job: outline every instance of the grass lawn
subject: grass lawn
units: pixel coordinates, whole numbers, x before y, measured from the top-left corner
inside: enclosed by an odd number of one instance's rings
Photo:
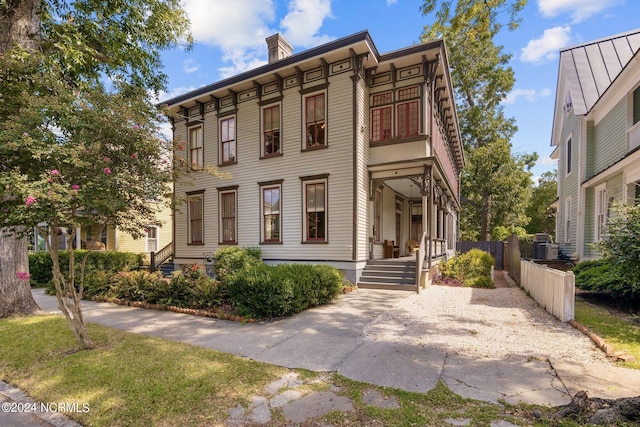
[[[89,412],[68,414],[85,426],[144,426],[225,425],[230,409],[242,405],[247,407],[255,395],[269,397],[264,389],[266,385],[280,378],[290,370],[195,346],[120,331],[93,324],[89,325],[90,334],[99,347],[90,351],[76,351],[76,341],[62,316],[48,315],[0,320],[0,378],[26,392],[35,399],[44,403],[59,402],[90,406]],[[314,423],[330,423],[337,426],[406,426],[411,425],[450,426],[446,419],[469,420],[468,426],[489,426],[491,421],[504,420],[519,425],[552,425],[533,416],[534,412],[545,415],[553,413],[556,409],[523,405],[493,404],[461,398],[453,393],[442,383],[425,395],[374,386],[349,380],[336,374],[320,374],[297,369],[298,376],[306,383],[296,390],[306,393],[313,391],[332,390],[353,400],[354,410],[347,412],[331,412],[320,419],[314,419]],[[399,403],[396,409],[383,409],[363,403],[363,393],[374,389]],[[271,409],[272,419],[270,426],[290,425],[281,409]],[[560,421],[556,426],[577,426],[582,424],[572,421]]]
[[[578,322],[587,327],[601,337],[617,351],[623,351],[636,358],[636,362],[631,362],[620,364],[627,368],[640,369],[640,326],[632,323],[631,321],[613,313],[602,306],[595,305],[584,300],[576,299],[575,308],[575,317]]]

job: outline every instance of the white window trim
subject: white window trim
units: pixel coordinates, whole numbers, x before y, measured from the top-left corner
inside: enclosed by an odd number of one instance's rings
[[[329,231],[328,227],[329,223],[328,188],[328,181],[327,177],[322,179],[316,179],[302,180],[302,194],[303,198],[302,211],[303,218],[302,241],[310,243],[328,243],[329,239]],[[308,239],[308,227],[307,204],[307,185],[312,184],[324,184],[324,210],[325,216],[324,221],[325,231],[325,235],[324,239]]]
[[[156,251],[153,252],[155,252],[161,248],[160,243],[160,230],[158,226],[153,225],[149,225],[145,227],[146,230],[155,229],[155,233],[156,237],[155,239],[156,243]],[[150,233],[146,232],[145,244],[146,248],[146,252],[149,253],[151,252],[149,244],[150,239],[149,238],[149,234]]]
[[[595,187],[594,220],[594,241],[600,241],[603,237],[600,231],[606,226],[607,220],[608,198],[606,187],[606,183],[604,183]],[[600,227],[601,214],[602,216],[602,227]],[[604,200],[601,198],[604,193]]]
[[[572,202],[571,197],[565,198],[564,207],[564,244],[571,244],[571,206]]]
[[[573,160],[574,150],[569,148],[570,145],[573,146],[572,135],[571,133],[565,140],[564,160],[565,176],[569,176],[573,170],[572,164]],[[571,156],[568,155],[571,154]]]

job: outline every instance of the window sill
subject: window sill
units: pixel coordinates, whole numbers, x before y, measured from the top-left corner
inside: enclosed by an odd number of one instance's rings
[[[301,149],[301,152],[315,151],[325,149],[329,148],[328,147],[328,145],[324,144],[326,145],[321,145],[309,147],[309,146],[306,147]]]
[[[219,167],[235,165],[238,163],[237,160],[236,161],[228,162],[219,163],[218,165]]]
[[[266,155],[259,157],[260,160],[283,157],[283,155],[282,153],[279,153],[275,154]]]
[[[302,241],[301,244],[328,244],[328,241],[324,240],[316,240],[318,241],[313,240],[309,240],[307,241]]]
[[[218,245],[223,245],[234,246],[239,244],[236,242],[218,242]]]
[[[263,241],[258,244],[262,245],[283,245],[283,242],[281,241]]]
[[[187,243],[188,246],[204,246],[204,242],[190,242],[192,243]]]

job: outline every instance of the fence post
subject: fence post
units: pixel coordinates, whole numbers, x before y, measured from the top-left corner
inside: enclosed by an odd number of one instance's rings
[[[569,271],[565,273],[563,287],[564,285],[564,308],[562,316],[563,316],[562,321],[567,322],[574,319],[575,311],[575,277],[573,272]]]

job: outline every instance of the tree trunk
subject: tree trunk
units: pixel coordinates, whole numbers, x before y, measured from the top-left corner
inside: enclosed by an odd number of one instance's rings
[[[31,291],[29,276],[28,250],[26,238],[19,238],[7,234],[6,230],[0,229],[0,318],[16,315],[29,315],[41,310],[33,298]]]
[[[48,227],[47,238],[46,237],[48,251],[52,259],[52,265],[53,279],[56,290],[56,296],[59,308],[65,317],[79,344],[84,349],[92,349],[97,347],[90,337],[84,320],[81,308],[81,297],[76,290],[74,281],[75,279],[75,252],[71,245],[75,232],[70,233],[69,242],[69,271],[68,277],[64,277],[60,269],[58,240],[56,230],[58,230],[57,219],[56,222]]]
[[[28,242],[26,237],[20,238],[9,234],[7,230],[0,228],[0,318],[18,314],[26,315],[35,313],[39,309],[31,293],[29,277],[28,254]],[[41,0],[14,0],[3,4],[0,8],[0,55],[15,45],[18,45],[29,50],[36,49],[39,36]]]

